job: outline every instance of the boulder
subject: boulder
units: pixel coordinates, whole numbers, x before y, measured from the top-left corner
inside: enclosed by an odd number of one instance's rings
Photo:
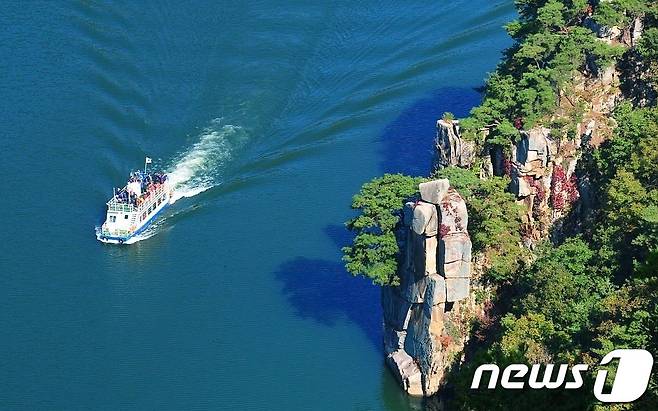
[[[401,298],[412,304],[423,303],[427,285],[425,276],[419,277],[415,276],[413,272],[407,273],[403,276],[401,276],[401,283],[399,287]]]
[[[467,298],[469,294],[470,290],[470,278],[446,278],[446,298],[448,302],[453,302],[461,300]]]
[[[411,237],[409,246],[411,247],[411,276],[418,278],[437,272],[437,262],[436,264],[438,240],[436,236],[428,237],[411,232]]]
[[[528,196],[532,194],[532,190],[530,185],[528,181],[524,178],[519,175],[518,171],[515,170],[512,174],[512,178],[510,188],[511,192],[513,193],[518,197],[524,197]]]
[[[387,356],[387,362],[407,393],[413,396],[423,396],[422,381],[422,375],[420,370],[414,361],[414,360],[403,348],[392,353]]]
[[[416,234],[423,235],[432,236],[437,234],[438,226],[438,219],[436,207],[432,204],[424,202],[418,202],[413,209],[412,229]]]
[[[431,305],[426,303],[413,308],[408,334],[405,340],[405,350],[415,361],[423,376],[422,381],[423,392],[425,396],[433,395],[438,391],[447,365],[444,361],[446,357],[442,343],[442,337],[445,331],[444,322],[445,304]]]
[[[430,276],[438,275],[436,273],[425,275],[418,277],[412,273],[405,276],[401,282],[399,287],[401,296],[404,300],[412,304],[419,304],[424,302],[427,294],[427,288],[431,280]]]
[[[437,205],[441,204],[450,187],[449,179],[439,179],[419,184],[419,188],[421,199],[425,202]]]
[[[608,43],[612,42],[612,40],[617,39],[622,35],[622,31],[619,27],[615,26],[611,27],[599,24],[591,17],[586,17],[583,22],[583,26],[591,30],[601,39]]]
[[[453,278],[470,278],[471,268],[471,263],[460,260],[445,264],[441,265],[441,273],[445,278],[447,280]]]
[[[446,264],[457,261],[471,262],[472,243],[468,235],[464,233],[460,234],[445,236],[439,240],[438,259],[438,264]]]
[[[407,227],[411,227],[413,223],[414,213],[414,209],[416,205],[416,202],[407,202],[404,207],[403,210],[403,214],[402,219],[403,225]]]
[[[400,331],[396,330],[386,327],[384,331],[384,348],[387,355],[392,353],[398,350],[403,349],[406,336],[406,331]]]
[[[521,132],[522,139],[517,143],[515,152],[516,154],[515,162],[524,165],[530,161],[540,160],[543,167],[547,166],[551,155],[550,129],[543,127],[536,127],[530,130]]]
[[[400,285],[396,287],[383,287],[382,292],[382,302],[384,318],[384,349],[386,353],[386,362],[407,393],[416,396],[428,396],[436,394],[442,385],[445,374],[451,364],[449,360],[463,348],[463,341],[454,335],[454,322],[451,335],[444,322],[459,307],[454,305],[452,313],[446,311],[446,302],[457,302],[468,297],[470,284],[472,244],[467,232],[468,218],[466,204],[458,192],[450,188],[448,180],[437,180],[419,185],[422,201],[406,203],[402,218],[403,225],[399,232],[404,260],[398,270]]]
[[[527,137],[522,134],[522,138],[515,144],[515,148],[511,153],[516,155],[512,157],[512,161],[521,164],[525,164],[528,156],[529,145],[529,141]]]
[[[634,19],[631,30],[631,46],[636,46],[642,35],[644,30],[644,23],[642,18],[638,16]]]
[[[401,297],[396,289],[389,287],[384,287],[382,290],[382,305],[384,317],[384,322],[386,326],[394,330],[402,331],[407,329],[409,323],[412,304],[402,298]]]
[[[451,189],[444,198],[439,207],[440,217],[440,229],[439,227],[440,236],[443,237],[451,234],[462,233],[466,233],[468,224],[468,215],[466,205],[464,201],[457,191]]]
[[[553,151],[553,143],[549,136],[550,134],[550,129],[542,127],[537,127],[530,130],[521,132],[522,138],[516,143],[512,152],[510,176],[511,180],[510,189],[519,199],[533,194],[532,186],[527,178],[534,179],[544,177],[547,173],[547,168],[550,162]]]
[[[435,306],[446,302],[446,285],[445,278],[438,274],[432,274],[425,278],[427,278],[426,290],[425,295],[425,304],[431,306]]]

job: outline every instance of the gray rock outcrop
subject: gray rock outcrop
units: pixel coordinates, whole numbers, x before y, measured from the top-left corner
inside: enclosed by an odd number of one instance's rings
[[[545,176],[551,157],[553,151],[551,146],[552,142],[549,137],[550,133],[550,129],[542,127],[538,127],[530,130],[521,132],[521,140],[512,148],[510,175],[512,181],[511,186],[511,191],[518,197],[525,197],[534,194],[532,188]]]
[[[471,241],[467,231],[468,217],[465,201],[449,184],[448,180],[443,179],[421,184],[419,188],[422,197],[419,201],[407,203],[405,207],[401,236],[406,239],[404,246],[405,254],[399,269],[400,285],[396,287],[384,287],[382,294],[384,317],[384,343],[387,363],[407,393],[414,396],[431,396],[439,390],[452,356],[464,347],[460,335],[455,335],[451,317],[458,310],[457,303],[469,296],[471,269]]]
[[[434,142],[435,155],[433,168],[435,170],[451,166],[469,167],[475,159],[475,146],[474,142],[468,141],[461,137],[459,122],[458,120],[445,121],[441,119],[437,121],[437,130]]]

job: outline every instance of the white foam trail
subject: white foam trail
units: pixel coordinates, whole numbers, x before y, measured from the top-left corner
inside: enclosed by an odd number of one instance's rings
[[[232,153],[245,139],[246,135],[241,127],[230,125],[221,125],[221,119],[215,119],[210,126],[203,131],[198,142],[185,152],[181,154],[167,173],[169,180],[174,188],[174,194],[171,200],[172,204],[181,198],[194,196],[218,184],[217,178],[223,167],[231,159]]]
[[[221,183],[220,178],[225,165],[229,162],[235,149],[241,146],[247,139],[247,134],[240,126],[221,125],[221,119],[215,119],[201,134],[198,142],[193,145],[186,151],[180,154],[173,162],[167,173],[169,181],[174,189],[174,193],[170,202],[172,204],[181,198],[194,196],[209,189]],[[153,223],[143,232],[127,240],[124,244],[132,244],[149,238],[157,234],[161,229],[162,222],[168,217],[164,217]],[[101,227],[96,227],[97,237]]]
[[[144,230],[144,231],[137,235],[132,237],[124,243],[128,245],[136,243],[150,238],[163,231],[163,229],[166,230],[170,229],[172,227],[166,227],[165,222],[169,217],[161,217]]]

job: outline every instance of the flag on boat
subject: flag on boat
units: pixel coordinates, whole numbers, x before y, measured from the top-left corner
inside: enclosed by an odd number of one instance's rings
[[[152,163],[152,159],[150,157],[146,157],[145,160],[145,164],[150,164]]]

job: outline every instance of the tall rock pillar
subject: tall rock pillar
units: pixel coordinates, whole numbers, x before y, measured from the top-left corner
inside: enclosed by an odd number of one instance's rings
[[[384,313],[384,343],[387,362],[407,393],[416,396],[429,396],[435,394],[440,388],[451,358],[463,348],[463,342],[450,320],[451,315],[458,309],[457,302],[469,297],[471,266],[471,242],[467,231],[468,217],[465,202],[457,192],[451,188],[447,179],[441,179],[419,185],[421,200],[405,204],[402,235],[405,239],[402,262],[399,266],[400,287],[384,287],[382,298]]]

